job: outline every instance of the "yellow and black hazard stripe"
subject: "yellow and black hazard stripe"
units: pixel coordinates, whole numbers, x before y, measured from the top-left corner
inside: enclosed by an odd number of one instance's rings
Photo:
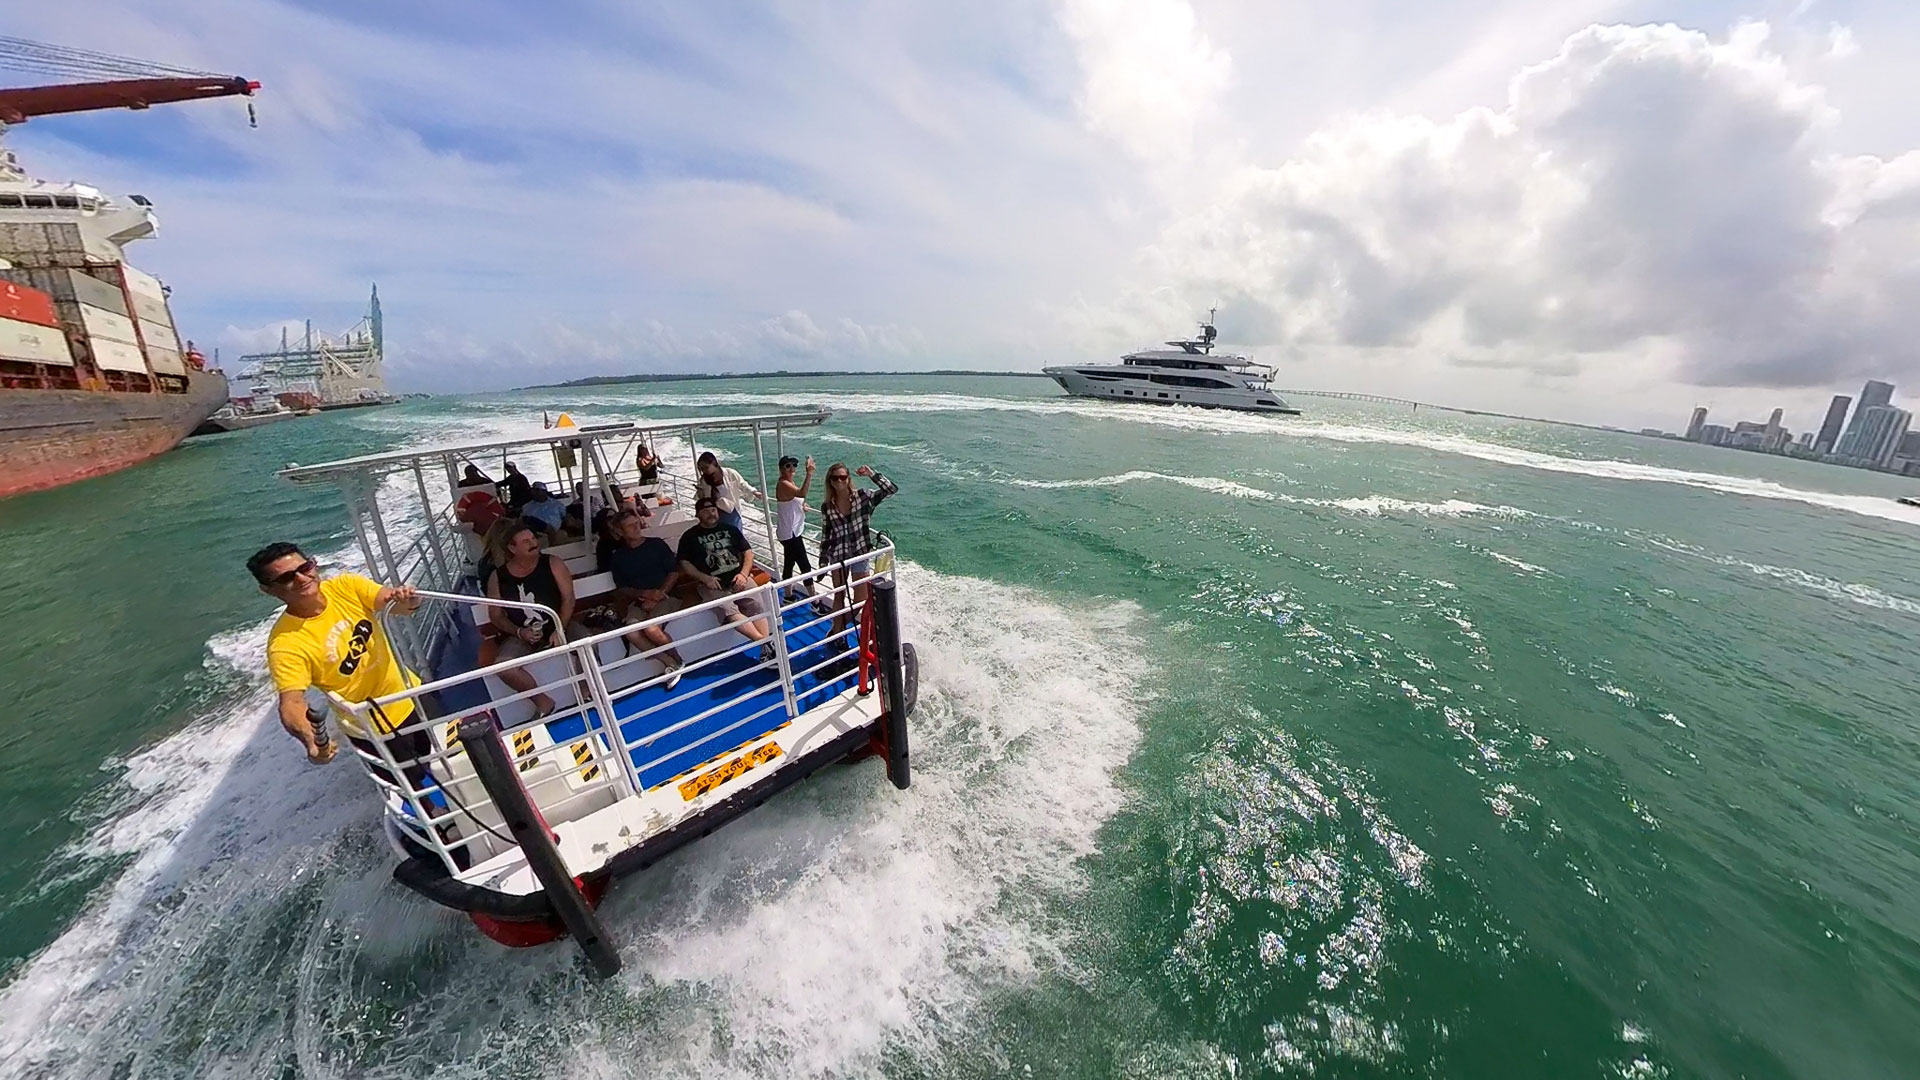
[[[592,756],[592,749],[588,742],[584,739],[572,745],[571,750],[576,765],[586,765]],[[596,763],[583,769],[579,774],[582,781],[592,781],[600,775],[600,765]]]

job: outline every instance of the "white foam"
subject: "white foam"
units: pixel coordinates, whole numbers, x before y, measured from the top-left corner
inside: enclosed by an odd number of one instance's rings
[[[1920,614],[1920,600],[1888,593],[1866,584],[1845,582],[1796,568],[1771,565],[1713,553],[1698,547],[1661,537],[1643,536],[1644,540],[1653,546],[1698,558],[1724,566],[1743,569],[1759,576],[1787,582],[1809,591],[1868,607],[1910,614]]]
[[[661,397],[677,405],[752,405],[800,399],[848,412],[901,412],[1008,411],[1075,416],[1204,432],[1319,439],[1358,444],[1394,444],[1412,446],[1535,470],[1613,480],[1670,484],[1750,497],[1797,502],[1879,519],[1920,526],[1920,508],[1904,506],[1884,496],[1844,494],[1791,487],[1769,480],[1687,470],[1630,461],[1571,457],[1428,430],[1320,421],[1310,417],[1275,418],[1251,414],[1175,406],[1133,405],[1060,398],[991,398],[954,394],[816,393],[799,394],[709,393]]]
[[[1044,481],[1018,477],[1006,477],[1006,482],[1015,486],[1040,489],[1064,489],[1110,487],[1141,481],[1160,481],[1178,484],[1204,491],[1245,499],[1272,501],[1278,497],[1274,494],[1226,479],[1211,477],[1198,477],[1167,474],[1144,470],[1134,470],[1124,473],[1083,479],[1051,480]]]
[[[1123,603],[1070,612],[1026,591],[901,565],[903,618],[922,658],[912,789],[896,793],[873,764],[831,771],[611,893],[604,913],[627,963],[623,993],[554,996],[576,964],[566,946],[512,953],[485,942],[460,920],[384,882],[387,859],[366,781],[341,767],[311,768],[276,729],[258,663],[265,622],[211,641],[209,664],[237,669],[246,683],[230,707],[128,759],[124,811],[63,857],[123,856],[132,862],[0,995],[0,1058],[61,1075],[90,1076],[183,1039],[154,1070],[254,1075],[269,1061],[297,1060],[306,1073],[405,1075],[420,1053],[459,1052],[481,1073],[488,1053],[544,1055],[562,1075],[626,1075],[641,1055],[649,1075],[834,1075],[871,1069],[903,1042],[929,1051],[966,1032],[970,1010],[993,989],[1068,963],[1040,908],[1066,902],[1084,885],[1077,864],[1122,799],[1111,777],[1136,746],[1137,609]],[[426,1050],[364,1038],[365,998],[397,994],[400,1012],[415,1008]],[[396,990],[381,972],[387,963],[430,973],[417,988]],[[489,1031],[454,1034],[484,987]],[[607,1006],[632,1010],[622,1030],[602,1029],[596,1015]],[[237,965],[213,985],[187,979],[209,965]],[[217,1035],[196,1044],[196,1019],[221,1014]],[[578,1038],[583,1029],[608,1034],[606,1045]],[[649,1010],[664,994],[675,1007]]]
[[[1487,551],[1489,556],[1498,561],[1527,573],[1543,575],[1550,573],[1545,568],[1526,562],[1514,557],[1495,551]]]

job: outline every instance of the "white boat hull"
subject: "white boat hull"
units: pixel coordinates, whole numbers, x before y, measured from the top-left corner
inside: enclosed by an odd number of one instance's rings
[[[1100,368],[1049,367],[1043,370],[1070,395],[1127,402],[1221,408],[1295,416],[1300,412],[1270,391],[1238,388],[1211,388],[1162,384],[1120,374],[1124,369],[1115,368],[1113,375]]]

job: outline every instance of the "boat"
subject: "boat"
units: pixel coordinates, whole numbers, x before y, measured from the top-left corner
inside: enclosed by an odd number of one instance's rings
[[[1895,500],[1900,504],[1913,507],[1920,507],[1920,497],[1899,497]]]
[[[297,347],[290,344],[285,328],[278,351],[241,356],[242,378],[263,383],[285,405],[296,410],[315,409],[324,411],[390,405],[400,400],[387,389],[383,372],[383,322],[377,285],[372,288],[368,312],[360,321],[340,335],[316,334],[309,319],[302,342]]]
[[[506,438],[395,451],[281,471],[294,484],[338,487],[372,577],[416,586],[423,603],[410,615],[379,615],[401,660],[423,680],[414,688],[361,703],[327,698],[337,726],[363,737],[339,748],[363,767],[401,886],[468,916],[485,935],[507,945],[534,946],[569,935],[601,977],[619,968],[595,907],[608,887],[757,808],[778,814],[774,795],[827,767],[873,758],[898,789],[910,784],[907,722],[916,701],[917,663],[912,645],[901,642],[892,542],[859,559],[776,583],[763,576],[752,593],[780,625],[764,649],[715,614],[719,604],[688,595],[679,610],[629,626],[570,626],[557,646],[533,655],[481,666],[477,638],[493,607],[537,611],[557,624],[557,613],[534,603],[484,600],[472,574],[477,540],[462,520],[496,492],[490,481],[462,485],[468,463],[502,477],[506,461],[563,491],[578,483],[610,506],[634,492],[655,508],[649,534],[674,543],[691,522],[692,475],[669,467],[643,492],[634,465],[636,447],[687,444],[690,464],[704,439],[750,445],[763,493],[787,433],[826,423],[829,412],[779,414],[558,426]],[[587,540],[546,548],[567,561],[581,613],[611,596],[612,582]],[[758,566],[775,566],[774,506],[743,507]],[[671,645],[630,651],[626,638],[646,626],[664,629]],[[835,571],[870,589],[864,605],[831,586]],[[536,689],[516,693],[500,677],[518,668],[531,675]],[[381,722],[403,700],[418,707],[398,725]],[[670,674],[660,658],[671,647],[685,664]],[[543,692],[554,710],[536,717],[530,700]],[[803,595],[819,584],[833,600]],[[411,508],[396,509],[395,482]]]
[[[189,437],[243,430],[295,418],[303,414],[288,407],[270,395],[264,393],[264,388],[257,388],[254,397],[233,399],[218,409],[191,432]]]
[[[1284,402],[1270,387],[1274,370],[1240,355],[1212,355],[1217,333],[1211,310],[1198,339],[1166,341],[1171,348],[1142,351],[1125,355],[1119,365],[1055,366],[1042,369],[1070,395],[1154,404],[1181,405],[1291,415],[1301,411]]]
[[[171,449],[228,400],[228,380],[178,337],[165,285],[127,262],[122,245],[154,235],[158,225],[151,204],[139,195],[117,200],[85,184],[48,182],[28,177],[10,151],[0,150],[0,461],[0,497],[51,488],[126,468]]]
[[[158,227],[150,201],[138,194],[115,199],[86,184],[48,182],[28,177],[11,151],[0,147],[0,463],[0,497],[54,487],[131,466],[174,447],[228,398],[227,380],[177,335],[165,285],[127,263],[122,245],[154,235]],[[8,37],[3,51],[22,70],[89,76],[102,81],[0,88],[0,130],[38,117],[250,95],[261,87],[257,81]]]

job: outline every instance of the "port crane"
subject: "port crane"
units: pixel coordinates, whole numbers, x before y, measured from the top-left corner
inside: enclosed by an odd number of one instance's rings
[[[0,36],[0,68],[33,74],[89,80],[28,87],[0,88],[0,126],[24,123],[32,117],[119,108],[143,110],[154,105],[231,96],[251,96],[262,84],[245,78],[121,57],[109,54]]]

